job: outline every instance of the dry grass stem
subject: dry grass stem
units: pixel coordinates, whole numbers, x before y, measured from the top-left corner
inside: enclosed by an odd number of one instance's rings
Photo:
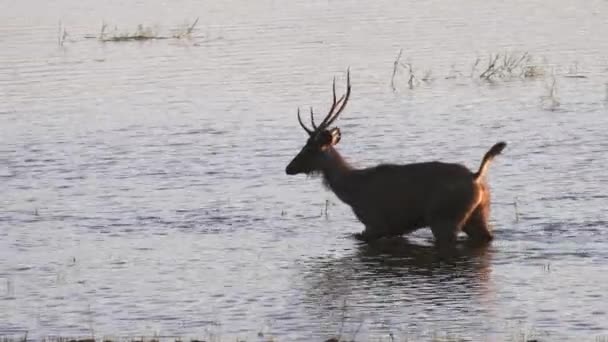
[[[541,102],[544,110],[554,111],[560,108],[560,102],[557,96],[557,89],[556,80],[554,76],[553,77],[551,85],[547,87],[548,94],[541,97]]]
[[[61,48],[63,46],[65,42],[68,35],[67,31],[64,26],[63,26],[61,21],[59,21],[58,30],[58,35],[57,33],[58,40],[58,44]]]
[[[544,68],[538,65],[532,64],[532,58],[527,51],[521,54],[504,52],[504,53],[490,54],[488,60],[488,66],[477,76],[481,79],[489,81],[498,79],[525,78],[536,78],[544,76]],[[471,77],[475,77],[474,76],[480,61],[478,57],[473,64],[471,71]]]
[[[413,89],[415,85],[419,84],[418,83],[417,79],[414,73],[411,63],[402,63],[401,65],[406,69],[407,69],[409,74],[408,79],[408,85],[409,89]]]
[[[515,218],[515,222],[519,222],[519,215],[518,206],[517,197],[516,197],[513,202]]]
[[[397,90],[395,84],[395,77],[398,71],[399,63],[400,65],[400,60],[402,55],[403,49],[400,49],[397,57],[393,63],[393,70],[390,84],[393,91],[394,93]]]

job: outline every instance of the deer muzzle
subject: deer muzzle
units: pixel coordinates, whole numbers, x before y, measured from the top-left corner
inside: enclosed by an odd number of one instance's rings
[[[292,161],[286,168],[285,171],[287,175],[294,175],[298,173],[298,172]]]

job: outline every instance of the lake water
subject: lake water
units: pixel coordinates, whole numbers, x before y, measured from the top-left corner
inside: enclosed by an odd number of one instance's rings
[[[532,339],[605,341],[608,337],[608,136],[608,2],[603,0],[577,1],[358,1],[348,0],[114,1],[1,1],[0,24],[0,335],[39,338],[46,336],[190,336],[221,340],[246,340],[319,341],[338,335],[359,340],[426,340],[434,338],[495,341]],[[323,187],[319,179],[286,176],[283,169],[307,139],[296,120],[296,108],[314,106],[319,114],[328,110],[333,76],[342,90],[347,66],[351,71],[353,91],[349,104],[337,123],[343,132],[339,150],[356,166],[370,166],[381,162],[454,161],[476,168],[484,152],[499,139],[510,144],[489,170],[496,240],[485,249],[460,248],[447,258],[436,255],[428,229],[411,237],[371,246],[358,243],[350,235],[363,229],[348,207]],[[528,54],[536,70],[534,77],[496,77],[492,82],[479,79],[491,53]],[[104,22],[106,36],[135,31],[140,24],[165,37],[183,31],[199,17],[190,38],[101,43],[97,38]],[[410,90],[405,63],[410,63],[417,78]],[[393,64],[401,48],[402,54],[392,90]]]

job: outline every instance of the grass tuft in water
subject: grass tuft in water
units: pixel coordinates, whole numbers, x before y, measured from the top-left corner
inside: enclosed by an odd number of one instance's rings
[[[410,90],[413,89],[422,83],[430,83],[433,79],[431,70],[425,70],[422,75],[422,77],[418,77],[411,62],[401,62],[401,58],[403,53],[403,49],[400,50],[393,64],[393,70],[390,83],[391,88],[393,92],[397,92],[396,81],[396,76],[402,71],[406,72],[407,83]]]
[[[447,79],[459,79],[467,77],[471,79],[480,79],[486,81],[492,81],[518,79],[537,79],[544,78],[546,74],[545,69],[545,63],[539,63],[527,52],[520,53],[512,52],[489,54],[487,61],[478,57],[472,64],[467,75],[457,70],[455,65],[452,65],[449,74],[442,78]],[[390,81],[390,86],[393,92],[397,92],[398,88],[398,76],[403,73],[407,80],[408,88],[411,90],[422,84],[430,84],[434,79],[432,69],[424,70],[421,74],[415,71],[412,62],[402,62],[403,49],[400,49],[398,54],[393,63],[392,73]],[[580,77],[579,74],[571,73],[574,77]],[[485,63],[485,67],[479,67]]]
[[[199,17],[192,23],[187,25],[183,28],[178,30],[169,36],[159,34],[155,28],[149,26],[145,26],[141,24],[138,25],[135,31],[131,32],[120,32],[116,26],[112,32],[108,32],[106,23],[102,23],[101,29],[97,39],[102,42],[118,42],[141,41],[151,40],[172,39],[180,39],[191,38],[194,31],[199,21]]]
[[[483,71],[477,75],[478,78],[489,81],[499,79],[505,79],[520,78],[531,79],[544,77],[545,73],[544,67],[541,65],[535,64],[531,55],[527,52],[520,53],[510,52],[490,54],[487,61],[487,65]],[[476,73],[477,67],[481,61],[478,57],[472,66],[471,73],[472,78]]]
[[[196,19],[193,23],[186,26],[185,29],[179,30],[172,35],[172,37],[177,39],[190,38],[192,37],[192,33],[194,30],[197,24],[198,24],[199,18],[196,18]]]
[[[115,28],[113,33],[108,34],[106,31],[107,26],[104,22],[102,25],[101,31],[99,36],[99,40],[103,42],[114,42],[137,41],[145,40],[162,39],[166,39],[166,37],[160,36],[156,34],[155,30],[150,27],[145,27],[141,24],[139,24],[134,32],[118,32],[118,28]]]

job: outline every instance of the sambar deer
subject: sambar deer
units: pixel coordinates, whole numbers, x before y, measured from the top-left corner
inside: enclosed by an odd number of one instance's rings
[[[347,104],[351,93],[350,72],[348,70],[346,93],[336,100],[335,77],[333,84],[333,102],[327,115],[319,125],[315,125],[313,108],[310,112],[312,129],[308,128],[301,120],[299,107],[297,114],[299,124],[307,133],[309,137],[305,145],[286,168],[287,175],[322,173],[324,184],[332,190],[340,200],[348,204],[365,227],[363,232],[356,234],[357,239],[369,242],[382,237],[388,237],[406,234],[423,227],[430,227],[437,244],[451,243],[455,241],[459,232],[464,231],[471,240],[485,242],[492,240],[493,234],[488,223],[490,204],[490,192],[484,178],[490,162],[507,146],[505,142],[495,143],[484,156],[478,170],[474,172],[459,164],[435,161],[399,165],[393,164],[381,164],[373,167],[358,169],[351,167],[334,147],[341,139],[340,129],[336,127],[330,128]]]

